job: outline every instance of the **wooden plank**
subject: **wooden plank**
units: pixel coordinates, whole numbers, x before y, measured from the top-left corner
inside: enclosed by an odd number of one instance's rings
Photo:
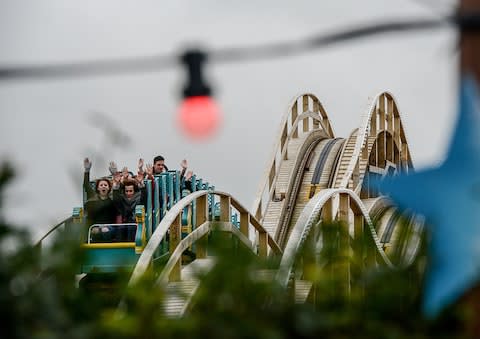
[[[196,213],[197,213],[196,219],[197,221],[197,225],[200,225],[207,221],[208,212],[207,211],[207,196],[203,195],[197,199]],[[197,258],[205,258],[207,255],[207,237],[203,237],[203,238],[197,241],[196,246],[197,252],[196,254]]]
[[[309,101],[309,97],[306,95],[304,95],[302,99],[303,103],[303,112],[307,112],[308,111]],[[305,132],[305,133],[309,131],[309,124],[310,118],[305,118],[307,119],[303,119],[303,132]]]
[[[240,214],[240,232],[248,238],[249,232],[250,214],[247,212],[243,212],[241,213]]]
[[[258,253],[259,257],[264,258],[266,258],[268,251],[267,233],[263,232],[259,232],[259,248]]]
[[[292,106],[291,115],[291,120],[292,126],[298,116],[298,101],[295,101],[294,105]],[[294,127],[296,128],[292,131],[292,139],[298,138],[298,127]]]
[[[380,131],[384,131],[385,129],[385,97],[383,93],[379,98],[378,108],[379,110],[379,129]]]
[[[369,137],[371,137],[376,138],[377,132],[377,111],[375,108],[371,118],[370,123],[370,128]]]
[[[173,223],[171,224],[170,229],[169,250],[172,254],[176,248],[181,240],[181,212],[175,219]],[[181,281],[181,261],[179,260],[174,266],[171,272],[169,277],[169,281]]]
[[[312,288],[312,282],[304,280],[296,280],[295,285],[295,303],[300,304],[302,304],[306,302]]]
[[[334,265],[334,274],[338,277],[340,286],[338,286],[338,291],[342,296],[347,297],[350,293],[350,273],[349,254],[350,250],[349,221],[349,195],[345,193],[341,193],[339,196],[339,205],[338,218],[340,222],[339,243],[339,256],[337,261]]]
[[[231,201],[230,196],[222,196],[220,199],[220,221],[229,222],[231,221],[231,215],[230,211]]]

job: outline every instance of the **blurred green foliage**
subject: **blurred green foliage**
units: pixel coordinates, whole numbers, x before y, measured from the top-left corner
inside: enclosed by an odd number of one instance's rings
[[[325,266],[313,268],[313,272],[316,303],[296,304],[285,290],[268,279],[259,279],[253,272],[278,266],[278,261],[263,262],[241,247],[227,246],[221,240],[212,250],[216,251],[218,263],[202,280],[201,286],[193,299],[187,315],[180,319],[168,319],[162,314],[163,290],[154,286],[154,276],[148,274],[134,288],[126,289],[127,274],[102,282],[115,287],[112,293],[96,293],[95,288],[77,288],[76,283],[76,270],[83,257],[76,236],[61,234],[50,246],[40,249],[33,244],[27,231],[6,223],[0,207],[0,338],[229,338],[409,338],[469,338],[468,323],[471,319],[462,307],[457,305],[445,311],[438,319],[431,321],[424,319],[420,311],[421,289],[425,256],[423,251],[411,266],[399,270],[376,269],[360,269],[363,260],[354,259],[350,262],[352,283],[349,299],[341,298],[337,292],[341,283],[325,273],[338,257],[337,234],[331,229],[324,234],[331,245],[324,248]],[[4,164],[0,172],[0,205],[4,200],[3,191],[13,174],[13,170]],[[122,308],[116,307],[123,295]],[[372,244],[353,244],[353,246],[370,246]],[[306,246],[304,251],[314,250]]]

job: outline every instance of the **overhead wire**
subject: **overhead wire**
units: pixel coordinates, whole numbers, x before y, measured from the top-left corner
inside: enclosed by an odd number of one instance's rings
[[[430,30],[448,26],[458,26],[462,29],[473,29],[478,30],[480,26],[480,16],[477,12],[470,15],[454,16],[430,19],[415,19],[381,22],[348,28],[331,33],[319,34],[303,39],[252,46],[222,48],[203,51],[211,62],[224,63],[241,62],[277,58],[295,55],[349,41],[383,34]],[[147,57],[82,62],[61,64],[27,65],[14,66],[0,65],[0,81],[67,77],[88,76],[128,73],[151,72],[157,72],[169,69],[181,63],[181,55],[155,55]]]

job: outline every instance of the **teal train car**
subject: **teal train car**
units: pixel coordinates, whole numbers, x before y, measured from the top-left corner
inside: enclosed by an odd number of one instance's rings
[[[110,274],[118,272],[129,272],[133,270],[148,241],[167,212],[180,200],[191,192],[201,190],[214,190],[214,187],[193,176],[189,185],[189,190],[185,189],[185,184],[178,171],[170,171],[155,176],[153,180],[145,180],[147,192],[147,201],[146,206],[140,205],[136,206],[136,224],[106,224],[84,225],[83,241],[81,245],[85,252],[84,258],[78,273],[83,275],[96,274]],[[190,206],[186,207],[182,214],[182,237],[186,236],[194,230],[196,225],[194,218],[195,201]],[[153,260],[154,266],[158,267],[165,263],[169,255],[168,234],[167,238],[162,240],[162,245]],[[85,224],[86,216],[82,215],[82,208],[75,208],[73,218],[78,223]],[[212,197],[209,201],[209,208],[210,218],[214,218],[214,202]],[[194,249],[189,252],[193,253]]]

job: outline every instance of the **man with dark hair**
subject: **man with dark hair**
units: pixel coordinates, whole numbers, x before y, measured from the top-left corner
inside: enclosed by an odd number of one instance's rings
[[[165,164],[165,160],[163,156],[159,155],[153,158],[153,173],[156,174],[160,174],[164,172],[168,171],[168,167]]]
[[[168,171],[168,167],[164,164],[165,160],[163,156],[159,155],[153,158],[153,166],[147,163],[146,170],[148,180],[153,180],[155,175],[161,174]],[[186,159],[183,159],[180,164],[182,171],[181,169],[179,180],[181,180],[182,185],[182,189],[186,187],[192,192],[191,181],[191,177],[193,172],[189,171],[185,177],[188,164]],[[159,204],[162,209],[163,200],[160,198]],[[152,182],[152,192],[155,185]]]
[[[153,158],[153,173],[151,174],[155,175],[163,173],[168,171],[168,167],[165,164],[165,160],[163,156],[159,155]],[[184,182],[184,179],[186,172],[188,164],[186,159],[183,159],[180,164],[182,169],[180,173],[180,177]],[[189,173],[187,180],[191,178],[192,173]],[[151,176],[150,174],[150,179],[154,179]]]

